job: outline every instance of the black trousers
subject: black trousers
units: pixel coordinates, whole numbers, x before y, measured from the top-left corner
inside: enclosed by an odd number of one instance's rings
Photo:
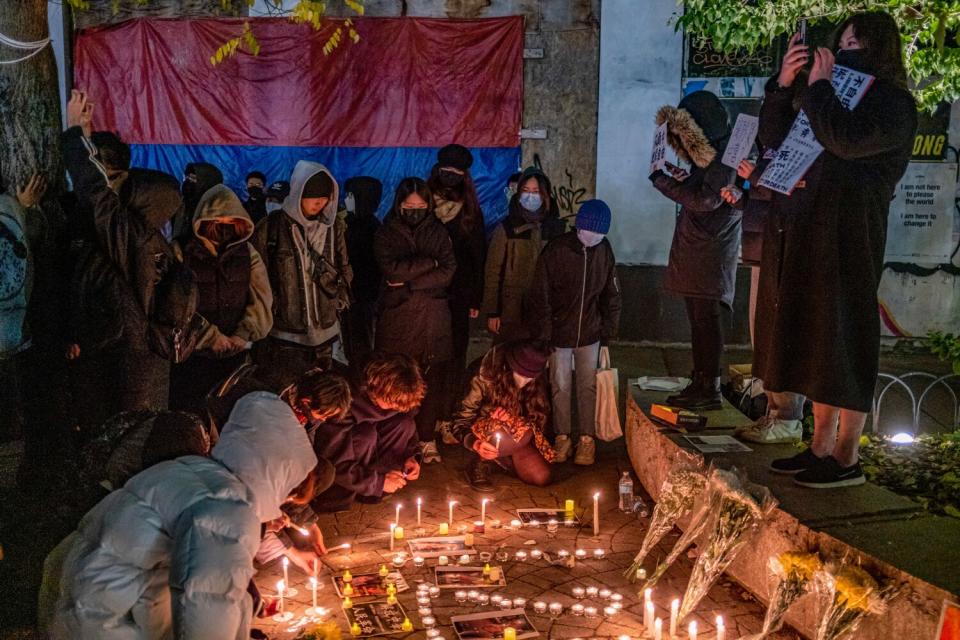
[[[426,394],[422,402],[416,418],[418,437],[421,442],[433,442],[436,438],[436,424],[438,420],[442,419],[449,404],[450,385],[448,380],[452,367],[452,360],[440,362],[434,362],[424,368],[424,377],[427,388]]]
[[[691,329],[691,339],[693,356],[694,370],[702,373],[708,377],[716,378],[721,376],[721,358],[724,347],[723,320],[725,307],[720,301],[699,298],[687,297],[685,299],[687,313]]]
[[[459,408],[459,404],[464,395],[466,382],[465,378],[466,360],[470,335],[470,327],[469,308],[451,304],[451,317],[453,345],[453,356],[447,367],[447,371],[443,382],[446,386],[445,395],[445,404],[442,408],[440,419],[450,420]]]

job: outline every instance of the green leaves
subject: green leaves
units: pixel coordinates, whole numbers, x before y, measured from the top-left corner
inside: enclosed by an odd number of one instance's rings
[[[960,336],[955,336],[951,333],[944,333],[937,331],[932,331],[928,333],[928,342],[931,353],[937,356],[942,361],[952,362],[952,369],[954,374],[960,375]]]
[[[837,22],[856,12],[871,10],[886,10],[896,18],[901,28],[907,73],[914,83],[913,93],[921,109],[933,111],[942,100],[950,102],[960,98],[960,11],[955,0],[733,0],[686,0],[683,15],[676,18],[676,26],[684,28],[687,33],[709,41],[715,49],[725,53],[744,48],[748,53],[769,45],[779,36],[794,34],[799,18],[807,17],[812,23],[824,20]]]

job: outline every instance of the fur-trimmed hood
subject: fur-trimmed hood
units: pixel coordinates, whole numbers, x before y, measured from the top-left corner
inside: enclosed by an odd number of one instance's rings
[[[719,99],[712,93],[705,91],[698,91],[685,96],[678,107],[664,106],[658,110],[656,118],[657,125],[667,122],[668,132],[668,142],[681,159],[702,168],[706,168],[726,144],[730,134],[729,116]]]

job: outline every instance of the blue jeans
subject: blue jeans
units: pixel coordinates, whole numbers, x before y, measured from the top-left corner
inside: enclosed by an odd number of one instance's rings
[[[572,430],[572,418],[571,414],[573,373],[576,373],[576,389],[580,435],[594,437],[596,432],[596,373],[598,366],[600,342],[576,348],[555,348],[549,360],[554,430],[557,435],[570,435]]]
[[[767,414],[770,418],[782,420],[802,420],[803,416],[803,408],[806,398],[801,394],[790,392],[778,392],[766,391],[767,403]]]

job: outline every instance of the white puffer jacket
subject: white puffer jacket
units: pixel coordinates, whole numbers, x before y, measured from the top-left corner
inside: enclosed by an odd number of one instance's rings
[[[260,523],[280,516],[280,504],[318,462],[305,431],[287,404],[274,394],[255,392],[243,397],[234,408],[210,459],[190,456],[159,464],[134,476],[124,487],[108,495],[85,516],[77,531],[76,540],[65,561],[57,610],[50,637],[74,640],[191,639],[218,640],[248,639],[253,604],[246,590],[254,573],[253,560],[260,542]]]

